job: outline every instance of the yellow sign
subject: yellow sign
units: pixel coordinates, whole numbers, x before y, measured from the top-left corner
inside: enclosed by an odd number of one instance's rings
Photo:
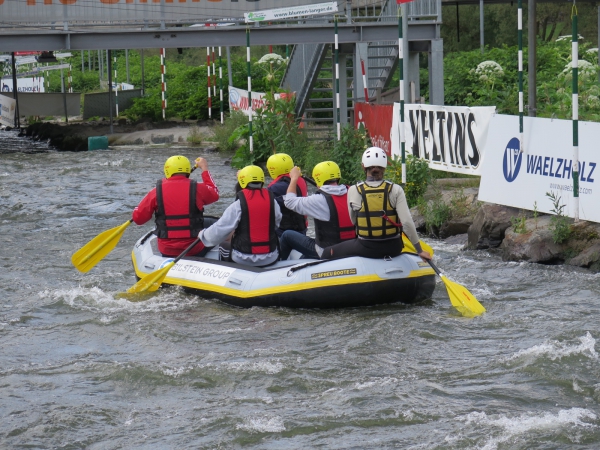
[[[323,272],[315,273],[311,274],[311,279],[319,279],[329,277],[333,277],[349,275],[354,275],[358,272],[355,268],[352,268],[348,269],[343,269],[325,272]]]

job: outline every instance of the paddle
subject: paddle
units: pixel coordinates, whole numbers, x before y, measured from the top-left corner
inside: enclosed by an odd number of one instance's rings
[[[484,307],[479,302],[464,286],[450,280],[444,275],[441,272],[431,260],[427,260],[429,264],[440,277],[445,285],[452,305],[465,317],[474,317],[480,315],[486,311]]]
[[[131,219],[121,225],[105,231],[101,233],[73,254],[71,259],[72,263],[76,269],[82,272],[87,272],[97,264],[101,260],[116,246],[125,230],[132,222]]]
[[[181,259],[195,246],[200,242],[200,238],[198,238],[177,257],[162,268],[147,275],[140,279],[137,283],[127,290],[127,294],[134,294],[146,292],[154,292],[159,288],[170,269]]]
[[[404,247],[407,251],[413,253],[417,253],[417,251],[413,244],[412,244],[404,232],[402,236]],[[430,246],[426,243],[420,239],[419,243],[420,242],[422,250],[426,251],[432,256],[434,255],[434,251],[431,246]]]

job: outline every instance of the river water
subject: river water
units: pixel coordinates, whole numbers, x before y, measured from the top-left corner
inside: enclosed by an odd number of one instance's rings
[[[443,284],[439,282],[432,300],[417,306],[394,305],[331,311],[266,308],[240,309],[174,289],[162,290],[143,303],[132,303],[115,297],[136,282],[129,254],[136,239],[153,225],[129,226],[117,247],[89,273],[81,274],[70,265],[70,255],[97,234],[128,220],[134,207],[159,178],[166,157],[180,153],[195,159],[199,151],[185,148],[117,148],[107,151],[73,153],[46,151],[45,146],[17,138],[13,132],[0,132],[0,229],[3,239],[0,256],[0,449],[127,449],[238,448],[277,449],[317,448],[488,449],[600,449],[600,364],[595,342],[600,336],[600,275],[574,268],[503,262],[499,256],[481,251],[461,251],[459,247],[432,241],[438,264],[452,279],[466,286],[488,310],[476,319],[464,319],[451,307]],[[206,210],[217,215],[232,201],[235,172],[222,156],[205,155],[221,192],[221,199]]]

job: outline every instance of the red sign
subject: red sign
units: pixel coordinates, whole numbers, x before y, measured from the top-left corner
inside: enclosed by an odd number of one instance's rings
[[[393,119],[393,105],[372,105],[365,103],[355,103],[355,123],[357,127],[362,124],[367,130],[372,141],[372,145],[381,148],[391,157],[391,134]]]

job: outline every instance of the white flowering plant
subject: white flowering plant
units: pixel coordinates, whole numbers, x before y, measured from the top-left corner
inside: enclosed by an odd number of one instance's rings
[[[261,57],[257,63],[260,68],[265,71],[265,75],[264,80],[266,87],[273,93],[277,87],[277,78],[278,72],[283,71],[287,65],[287,60],[278,54],[274,53],[267,53]]]

